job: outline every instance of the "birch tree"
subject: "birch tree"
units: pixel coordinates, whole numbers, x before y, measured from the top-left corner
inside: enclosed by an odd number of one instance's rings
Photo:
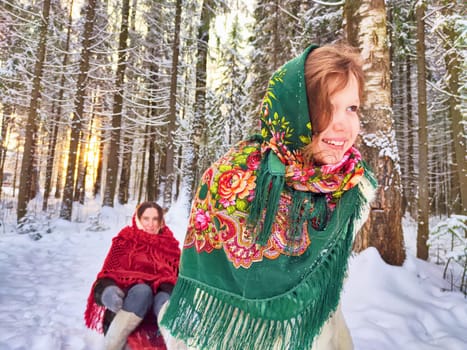
[[[360,49],[364,64],[366,83],[364,94],[365,98],[361,107],[361,118],[363,135],[361,148],[364,159],[369,160],[370,166],[374,171],[379,185],[376,198],[372,205],[369,218],[356,240],[354,250],[360,251],[370,246],[375,246],[384,260],[389,264],[402,265],[405,259],[405,254],[402,229],[401,194],[398,152],[396,147],[391,110],[390,78],[389,73],[390,66],[386,22],[386,8],[383,0],[374,1],[366,0],[346,1],[344,6],[345,28],[347,38],[349,42]]]

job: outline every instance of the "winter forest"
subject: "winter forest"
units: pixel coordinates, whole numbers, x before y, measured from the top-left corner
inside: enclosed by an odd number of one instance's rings
[[[466,293],[467,183],[466,138],[467,84],[467,34],[466,5],[464,1],[337,0],[315,1],[292,0],[250,1],[226,0],[0,0],[0,224],[26,234],[39,223],[56,218],[72,221],[80,221],[78,208],[91,198],[98,199],[104,208],[131,201],[156,200],[167,209],[180,198],[184,198],[187,215],[194,189],[205,168],[235,143],[256,130],[258,108],[272,72],[310,44],[322,44],[344,40],[359,48],[362,55],[367,82],[361,114],[362,127],[359,146],[378,178],[379,188],[369,219],[355,242],[354,251],[361,251],[370,246],[376,247],[384,260],[391,265],[401,265],[405,258],[401,218],[410,215],[417,223],[417,258],[436,260],[457,271],[451,279],[454,288]],[[440,237],[448,235],[449,246],[441,244]]]

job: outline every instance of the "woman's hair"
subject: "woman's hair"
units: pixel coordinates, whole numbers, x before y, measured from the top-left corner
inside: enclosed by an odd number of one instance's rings
[[[356,48],[343,43],[328,45],[314,49],[308,56],[305,62],[305,77],[309,114],[312,127],[312,133],[316,135],[325,130],[331,121],[333,111],[333,107],[331,103],[331,96],[346,87],[352,75],[356,78],[359,88],[358,94],[361,102],[363,98],[364,80],[364,75],[362,67],[362,61],[359,53]],[[303,154],[305,162],[309,163],[313,162],[312,142],[303,148]]]
[[[332,117],[333,108],[330,99],[333,94],[343,89],[347,84],[352,74],[358,81],[360,102],[363,99],[364,77],[361,58],[357,49],[346,44],[332,44],[314,49],[308,56],[305,63],[305,77],[309,112],[313,135],[319,133],[326,129],[330,122]]]
[[[159,219],[159,222],[163,223],[164,221],[163,215],[163,211],[162,207],[155,202],[151,201],[146,201],[139,204],[136,209],[136,215],[138,219],[141,219],[141,217],[146,209],[151,208],[153,208],[157,210]]]

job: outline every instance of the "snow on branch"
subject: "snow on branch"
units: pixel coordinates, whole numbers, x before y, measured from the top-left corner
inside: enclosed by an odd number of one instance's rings
[[[341,1],[333,3],[317,0],[311,0],[315,3],[326,6],[340,6],[344,5],[344,1]]]
[[[399,163],[399,157],[395,138],[395,134],[394,130],[387,132],[380,130],[375,133],[371,133],[363,135],[362,140],[366,146],[379,149],[379,157],[388,157],[392,159],[395,163]]]

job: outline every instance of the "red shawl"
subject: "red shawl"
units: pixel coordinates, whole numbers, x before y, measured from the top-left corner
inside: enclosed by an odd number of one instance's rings
[[[162,283],[169,283],[175,285],[177,279],[180,254],[179,243],[174,237],[170,229],[165,225],[158,234],[151,234],[139,229],[134,216],[132,225],[123,228],[117,236],[113,238],[111,247],[104,262],[103,266],[97,277],[89,296],[85,316],[85,322],[87,327],[103,333],[103,319],[105,307],[97,304],[94,298],[94,287],[97,281],[103,278],[111,278],[125,293],[133,285],[139,283],[145,283],[151,286],[154,294]],[[157,325],[151,312],[129,337],[128,342],[132,350],[155,349],[166,349],[161,336],[157,336]]]

